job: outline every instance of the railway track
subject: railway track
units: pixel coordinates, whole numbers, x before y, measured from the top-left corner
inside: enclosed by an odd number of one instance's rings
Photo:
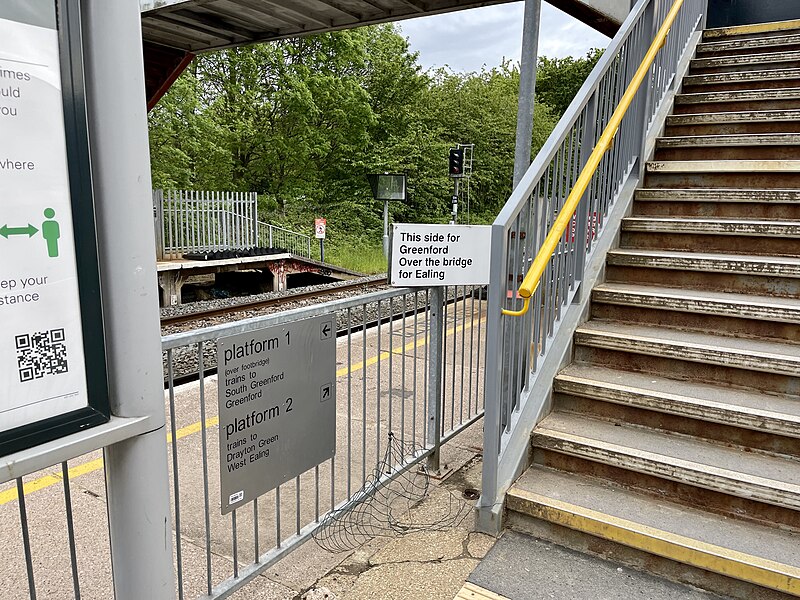
[[[386,286],[386,278],[381,278],[369,281],[360,280],[354,283],[339,285],[328,288],[319,288],[308,291],[301,291],[272,298],[239,303],[239,304],[189,312],[183,314],[171,316],[165,316],[161,318],[161,327],[166,327],[221,317],[237,313],[275,307],[294,302],[338,294],[352,290],[363,290],[367,288],[376,288]]]

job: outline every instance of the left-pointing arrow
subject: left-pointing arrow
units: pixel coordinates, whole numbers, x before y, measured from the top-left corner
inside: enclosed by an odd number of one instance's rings
[[[10,227],[6,224],[0,228],[0,233],[3,237],[7,238],[12,235],[27,235],[31,237],[39,231],[37,228],[30,224],[26,227]]]

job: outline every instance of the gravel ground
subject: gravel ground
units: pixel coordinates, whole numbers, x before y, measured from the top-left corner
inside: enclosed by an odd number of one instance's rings
[[[315,298],[307,298],[294,301],[290,300],[283,304],[277,306],[233,312],[230,316],[209,318],[181,324],[162,327],[162,336],[197,329],[272,313],[330,301],[388,288],[388,285],[379,287],[367,287],[370,283],[386,280],[386,274],[380,274],[340,282],[295,288],[282,292],[271,292],[249,296],[201,301],[161,308],[161,318],[186,315],[196,312],[229,307],[233,308],[241,304],[284,297],[289,298],[295,293],[322,290],[327,291],[363,282],[364,286],[362,290],[350,288],[338,294],[328,294]]]

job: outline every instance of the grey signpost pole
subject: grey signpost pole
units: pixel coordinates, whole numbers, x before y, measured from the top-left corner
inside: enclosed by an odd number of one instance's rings
[[[532,139],[535,87],[538,50],[538,43],[541,15],[541,0],[525,0],[522,47],[520,69],[520,86],[519,93],[513,183],[515,187],[521,179],[530,164],[531,143]]]
[[[383,250],[385,258],[388,260],[389,254],[389,236],[388,232],[389,218],[389,203],[388,199],[384,199],[384,204],[383,219],[384,223],[383,238]]]
[[[107,447],[104,454],[115,600],[169,600],[175,598],[161,353],[155,253],[152,231],[151,187],[139,4],[128,0],[84,0],[82,5],[85,42],[87,92],[102,288],[105,316],[110,400],[113,414],[120,416],[148,416],[152,422],[150,432]]]
[[[445,292],[446,288],[442,286],[435,286],[430,288],[430,336],[428,352],[429,378],[427,394],[427,413],[428,417],[427,428],[427,446],[432,447],[433,451],[428,460],[428,469],[432,472],[438,472],[440,467],[441,422],[443,378],[443,360],[444,318],[443,311],[446,298]]]

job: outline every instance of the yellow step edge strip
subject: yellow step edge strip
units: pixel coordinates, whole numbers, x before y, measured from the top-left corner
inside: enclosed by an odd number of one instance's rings
[[[509,599],[472,583],[466,582],[459,592],[454,598],[454,600],[509,600]]]
[[[761,23],[746,25],[710,29],[705,32],[704,39],[714,39],[727,36],[753,34],[800,29],[800,20],[787,20],[777,22]]]
[[[615,542],[678,562],[800,597],[800,568],[795,567],[697,540],[530,492],[513,487],[509,494],[530,504],[523,511],[534,517]]]

